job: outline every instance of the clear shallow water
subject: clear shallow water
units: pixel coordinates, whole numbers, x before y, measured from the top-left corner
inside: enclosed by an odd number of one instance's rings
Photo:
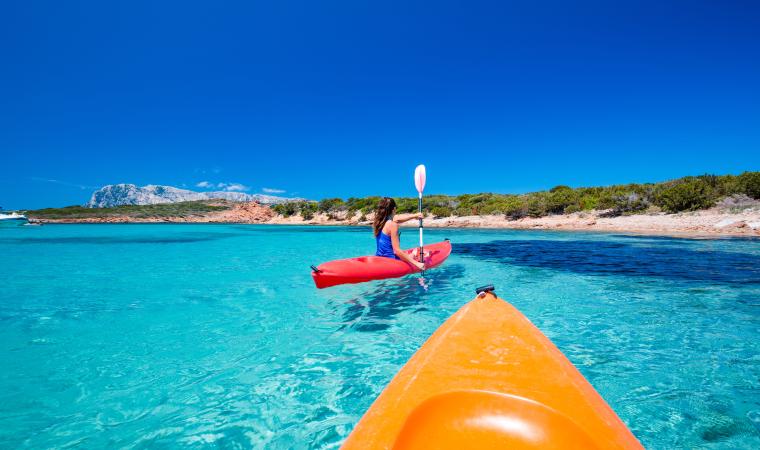
[[[435,328],[473,296],[473,287],[494,282],[500,295],[518,307],[568,356],[648,448],[760,448],[760,240],[689,240],[576,233],[520,231],[428,230],[429,242],[450,236],[455,251],[443,267],[427,273],[428,292],[413,277],[316,291],[309,275],[309,264],[371,252],[374,243],[368,229],[214,225],[69,225],[0,228],[0,448],[86,447],[165,448],[179,447],[336,448],[387,382]]]

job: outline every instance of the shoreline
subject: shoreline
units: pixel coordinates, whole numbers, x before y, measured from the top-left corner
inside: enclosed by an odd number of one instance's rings
[[[424,224],[425,228],[529,230],[552,231],[617,233],[688,238],[753,237],[760,237],[760,210],[751,209],[739,212],[729,212],[713,209],[693,212],[673,214],[642,214],[613,217],[603,217],[600,211],[578,213],[511,220],[501,215],[468,216],[439,218],[426,218]],[[228,224],[293,225],[308,226],[371,226],[371,220],[359,221],[359,215],[339,218],[318,214],[308,221],[299,216],[283,217],[261,207],[254,209],[245,206],[229,211],[189,217],[130,217],[124,216],[54,219],[32,219],[36,222],[46,224],[144,224],[157,223],[180,224],[185,223]],[[415,222],[400,225],[405,228],[418,228]]]

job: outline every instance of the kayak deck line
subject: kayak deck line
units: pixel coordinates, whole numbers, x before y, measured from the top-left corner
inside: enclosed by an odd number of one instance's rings
[[[443,449],[478,448],[584,448],[640,449],[644,448],[610,407],[583,376],[550,340],[513,306],[495,295],[491,285],[442,324],[398,372],[366,412],[344,444],[343,449],[435,448]]]

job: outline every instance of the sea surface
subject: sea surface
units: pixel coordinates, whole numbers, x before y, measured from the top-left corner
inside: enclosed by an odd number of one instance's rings
[[[55,225],[0,228],[0,448],[336,448],[398,369],[443,321],[474,296],[474,287],[493,282],[499,295],[514,304],[567,355],[647,448],[760,448],[760,239],[695,240],[586,233],[446,229],[425,231],[428,242],[451,238],[454,253],[442,267],[425,273],[425,290],[418,276],[318,290],[313,286],[308,265],[373,252],[374,240],[367,228],[230,225]],[[404,232],[401,242],[413,247],[417,230]]]

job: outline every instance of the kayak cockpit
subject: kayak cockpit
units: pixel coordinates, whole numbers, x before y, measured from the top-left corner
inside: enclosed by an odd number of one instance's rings
[[[479,448],[542,449],[562,448],[595,449],[599,448],[593,437],[562,413],[541,403],[518,396],[495,392],[472,390],[460,390],[436,395],[424,401],[410,412],[395,441],[393,449],[450,448],[468,448],[476,441]]]

